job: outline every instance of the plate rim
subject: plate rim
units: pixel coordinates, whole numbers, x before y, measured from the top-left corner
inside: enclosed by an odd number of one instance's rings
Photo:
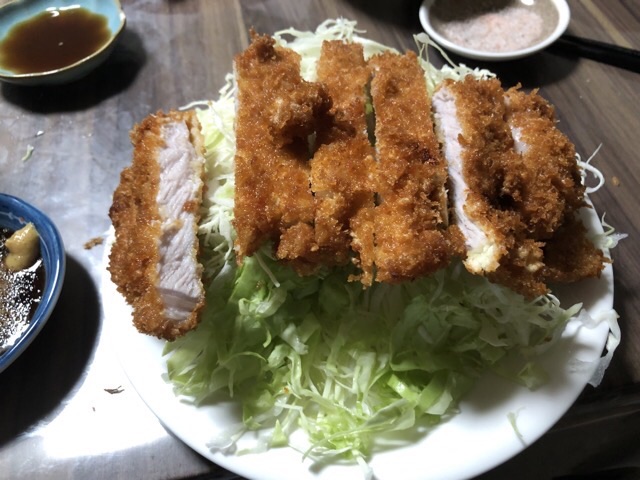
[[[219,451],[213,451],[207,447],[206,442],[193,435],[191,427],[180,424],[181,418],[171,418],[165,414],[165,409],[157,399],[149,395],[148,386],[140,385],[141,381],[136,372],[131,372],[131,366],[122,355],[121,330],[115,325],[111,326],[120,332],[115,337],[120,339],[116,346],[118,358],[127,377],[142,400],[162,424],[166,428],[181,441],[205,458],[230,471],[247,478],[276,479],[288,479],[301,478],[297,476],[283,475],[283,471],[267,472],[253,465],[258,463],[256,455],[271,455],[277,459],[270,463],[277,464],[281,461],[292,461],[285,455],[281,455],[283,450],[298,456],[298,463],[306,465],[309,479],[343,479],[352,478],[355,471],[360,468],[356,465],[333,465],[327,469],[317,472],[313,471],[312,463],[308,461],[301,462],[302,454],[289,447],[243,456],[229,455]],[[579,388],[574,388],[562,400],[562,408],[556,408],[551,416],[546,416],[543,427],[533,427],[533,433],[528,432],[524,440],[518,437],[513,425],[510,426],[512,437],[504,451],[480,464],[465,468],[459,465],[453,474],[443,473],[429,478],[448,479],[470,478],[487,472],[512,458],[532,444],[549,431],[556,422],[568,411],[585,387],[595,370],[609,334],[608,324],[602,323],[592,328],[593,336],[592,354],[597,354],[597,358],[593,359],[593,364],[580,373]],[[601,278],[591,281],[608,292],[599,300],[603,305],[596,305],[599,310],[613,309],[613,270],[611,264],[606,264]],[[110,242],[113,237],[113,227],[111,227],[106,244],[103,262],[102,292],[117,288],[111,282],[107,269]],[[440,429],[450,428],[454,421],[462,415],[469,402],[468,396],[460,402],[463,412],[454,416],[431,431],[418,442],[417,446],[420,447]],[[581,213],[591,220],[589,225],[591,233],[602,233],[602,226],[594,208],[582,208]],[[135,334],[141,342],[153,343],[155,349],[161,352],[164,344],[162,340],[137,333],[130,320],[124,327]],[[474,385],[474,392],[486,381],[507,385],[514,389],[520,388],[515,383],[496,378],[492,379],[486,375]],[[373,455],[370,463],[375,473],[383,460],[379,459],[389,452]],[[180,398],[174,395],[169,384],[162,380],[165,388],[171,393],[173,406],[185,405]],[[218,407],[205,407],[200,413],[207,415]],[[579,335],[582,326],[573,324],[578,333],[569,331],[569,335]],[[396,452],[403,450],[409,451],[408,446],[391,451],[391,457]],[[105,323],[109,324],[109,312],[105,309]],[[390,477],[376,475],[375,478],[385,479]],[[155,381],[160,379],[162,369],[158,369],[159,374]],[[551,347],[550,351],[555,352],[560,348]],[[103,305],[113,305],[103,301]],[[417,445],[410,445],[412,450]],[[527,390],[521,387],[520,392]],[[407,477],[417,479],[421,477]]]

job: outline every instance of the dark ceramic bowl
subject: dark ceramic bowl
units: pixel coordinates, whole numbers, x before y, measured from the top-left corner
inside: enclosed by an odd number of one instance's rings
[[[40,236],[40,251],[42,256],[45,273],[45,284],[41,300],[31,319],[30,324],[13,345],[0,353],[0,373],[9,366],[14,360],[20,356],[42,329],[49,318],[57,302],[62,286],[65,272],[66,262],[65,252],[62,239],[58,230],[51,220],[39,210],[22,200],[10,195],[0,194],[0,226],[14,230],[18,230],[30,222],[34,224]]]

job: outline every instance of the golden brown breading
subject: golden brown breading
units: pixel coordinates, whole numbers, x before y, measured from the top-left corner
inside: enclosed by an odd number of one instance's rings
[[[171,340],[194,328],[198,324],[200,312],[204,305],[204,291],[200,296],[189,300],[189,308],[193,300],[194,306],[186,316],[178,321],[167,316],[166,303],[160,288],[160,264],[163,260],[160,246],[163,235],[163,220],[158,201],[158,194],[160,187],[161,169],[158,159],[159,151],[167,147],[164,135],[164,128],[175,123],[184,123],[188,130],[195,155],[203,155],[203,147],[199,123],[194,111],[151,114],[131,131],[131,140],[134,147],[132,164],[122,171],[119,184],[114,193],[109,215],[115,229],[115,240],[110,253],[108,270],[118,290],[133,308],[133,321],[138,330],[166,339]],[[200,201],[194,197],[179,208],[193,217],[193,227],[196,228],[199,217]],[[197,264],[193,267],[194,282],[201,282],[201,266]],[[195,261],[197,242],[191,246],[193,252],[185,251],[184,256],[192,255]],[[196,197],[202,195],[201,181]]]
[[[514,135],[516,149],[520,152],[522,160],[520,164],[521,186],[521,195],[515,206],[521,215],[532,238],[539,240],[549,238],[564,221],[567,216],[572,216],[577,209],[584,205],[584,187],[581,182],[580,173],[575,156],[575,147],[557,127],[553,107],[535,91],[528,95],[516,88],[511,88],[506,92],[507,108],[507,120]]]
[[[318,83],[306,82],[299,76],[300,57],[289,49],[276,46],[272,38],[253,35],[252,44],[235,61],[238,95],[236,123],[236,199],[234,225],[238,234],[235,247],[239,262],[266,241],[273,241],[278,258],[289,262],[301,274],[311,274],[320,266],[344,265],[351,258],[363,271],[356,277],[367,286],[374,280],[394,283],[417,278],[446,266],[453,256],[464,254],[468,225],[449,225],[446,189],[448,171],[434,132],[424,74],[413,52],[402,55],[386,52],[364,62],[362,46],[338,41],[324,42],[318,66]],[[477,264],[467,254],[466,267],[531,298],[547,292],[546,280],[571,275],[556,259],[544,266],[557,247],[544,244],[583,204],[584,192],[571,143],[556,129],[552,108],[536,92],[528,96],[513,88],[506,95],[497,79],[477,80],[469,75],[461,81],[445,81],[442,86],[455,98],[455,114],[461,134],[449,135],[461,147],[456,181],[464,186],[463,205],[458,213],[475,225]],[[369,143],[365,110],[367,81],[372,74],[371,93],[376,119],[375,128],[376,150]],[[308,163],[308,134],[316,132],[313,157]],[[484,241],[490,253],[485,259]],[[578,241],[578,249],[588,250]]]
[[[486,275],[491,281],[505,285],[530,298],[545,293],[547,289],[542,277],[542,244],[531,239],[518,207],[522,200],[523,185],[528,180],[523,173],[521,157],[516,153],[510,128],[505,121],[506,111],[503,89],[497,79],[479,80],[467,75],[462,82],[447,81],[439,88],[447,88],[455,97],[456,113],[462,132],[458,140],[462,147],[461,160],[461,172],[465,183],[466,197],[463,208],[465,213],[488,237],[487,243],[495,249],[491,263],[485,260],[482,253],[468,254],[465,264],[473,273]],[[484,268],[474,268],[480,264]]]
[[[375,250],[376,280],[382,282],[397,282],[416,278],[435,271],[447,265],[453,249],[446,231],[447,218],[445,184],[447,178],[445,162],[440,152],[433,128],[431,117],[431,103],[428,95],[423,71],[419,65],[415,54],[411,52],[401,55],[388,52],[372,57],[369,61],[374,73],[371,85],[371,91],[376,120],[375,132],[378,157],[377,191],[382,200],[375,210]]]
[[[477,80],[467,75],[461,82],[445,81],[440,88],[448,88],[455,97],[457,116],[462,128],[462,133],[459,140],[463,148],[462,157],[462,173],[468,190],[464,210],[469,217],[493,235],[497,242],[504,246],[504,255],[513,245],[512,232],[518,228],[520,220],[510,207],[518,190],[512,187],[518,180],[512,176],[513,170],[517,171],[519,160],[513,149],[513,142],[510,131],[504,120],[505,110],[503,98],[503,91],[497,79]]]
[[[582,183],[578,164],[575,155],[575,147],[557,127],[553,107],[535,91],[527,95],[516,88],[506,91],[507,119],[522,159],[518,173],[521,177],[520,186],[520,199],[514,205],[526,227],[529,239],[541,248],[538,261],[543,267],[536,274],[537,279],[545,282],[574,282],[581,279],[599,276],[606,261],[603,254],[587,237],[587,232],[578,215],[578,210],[585,205],[584,196],[585,188]],[[526,284],[517,290],[532,293],[546,293],[541,289],[530,289]]]
[[[253,254],[263,242],[271,240],[282,244],[278,257],[288,260],[290,252],[300,252],[305,245],[295,244],[301,237],[296,234],[288,234],[286,230],[300,223],[312,225],[315,211],[314,201],[310,188],[309,176],[307,135],[315,130],[315,120],[330,108],[330,100],[321,85],[304,81],[300,75],[300,56],[291,50],[277,46],[271,37],[253,35],[252,44],[234,60],[238,90],[236,118],[235,191],[234,223],[237,238],[234,246],[239,263],[244,256]]]
[[[584,204],[584,188],[582,184],[573,146],[556,127],[552,107],[535,92],[527,96],[515,88],[504,93],[498,80],[477,80],[467,76],[462,82],[445,82],[441,88],[449,88],[456,97],[457,116],[462,126],[462,133],[459,140],[462,146],[463,174],[468,188],[464,212],[482,228],[501,250],[496,268],[473,272],[484,274],[493,282],[502,284],[529,298],[548,293],[547,282],[595,276],[602,268],[602,254],[584,236],[584,228],[579,228],[574,218],[578,209]],[[572,252],[557,242],[559,238],[572,247],[583,268],[572,260],[562,259],[562,255],[574,256]],[[563,233],[567,222],[576,237],[571,240]]]
[[[544,276],[547,282],[572,283],[583,279],[599,277],[605,264],[609,262],[601,250],[596,248],[588,237],[586,228],[580,220],[578,215],[567,218],[562,226],[555,231],[553,237],[545,243],[544,252],[545,265],[543,271]]]
[[[318,130],[316,138],[317,149],[311,161],[311,182],[316,201],[315,236],[319,248],[327,252],[325,259],[329,264],[344,264],[349,260],[352,248],[359,256],[353,260],[363,269],[362,282],[370,285],[372,278],[373,251],[366,247],[373,245],[373,238],[361,238],[372,235],[372,229],[363,224],[365,216],[359,215],[360,210],[374,207],[374,150],[369,141],[367,133],[366,104],[366,89],[370,76],[370,71],[364,59],[362,45],[337,41],[324,41],[317,71],[318,80],[324,84],[332,100],[330,116]],[[358,216],[358,221],[351,221]]]

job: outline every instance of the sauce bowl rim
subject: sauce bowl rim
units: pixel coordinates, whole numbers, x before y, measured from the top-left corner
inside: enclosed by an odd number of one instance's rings
[[[551,33],[538,42],[526,48],[504,52],[491,52],[463,47],[449,40],[439,33],[433,26],[430,19],[430,9],[437,0],[424,0],[421,5],[419,11],[419,18],[422,26],[430,38],[442,47],[461,56],[476,60],[497,61],[502,61],[518,59],[531,55],[547,47],[557,40],[566,30],[569,24],[571,16],[569,5],[566,0],[549,0],[550,4],[555,8],[558,14],[558,21]]]
[[[2,217],[17,220],[21,225],[32,221],[40,235],[41,254],[45,268],[45,283],[41,300],[32,317],[28,326],[16,341],[4,351],[0,352],[0,373],[16,360],[27,348],[46,324],[59,298],[63,286],[66,269],[66,255],[62,238],[59,231],[51,219],[40,210],[24,200],[12,195],[0,193],[0,225],[7,225]]]
[[[126,16],[119,0],[109,0],[114,4],[118,12],[119,25],[117,30],[110,33],[109,39],[98,49],[92,53],[71,64],[55,69],[38,72],[24,73],[11,73],[11,71],[4,69],[0,71],[0,80],[4,80],[9,82],[18,83],[22,80],[28,80],[49,77],[73,70],[86,63],[100,56],[112,47],[114,43],[123,31],[126,25]],[[0,7],[0,15],[2,14],[2,10],[8,7],[16,8],[20,4],[25,4],[31,0],[13,0]],[[86,8],[93,13],[96,13],[89,8],[87,8],[82,0],[77,0],[77,7]],[[21,21],[27,21],[29,17]]]

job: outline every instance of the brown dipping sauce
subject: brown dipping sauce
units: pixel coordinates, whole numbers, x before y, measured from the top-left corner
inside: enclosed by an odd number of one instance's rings
[[[26,329],[41,300],[44,291],[45,275],[42,257],[40,255],[32,266],[23,270],[14,272],[6,268],[4,260],[7,254],[5,242],[15,232],[0,226],[0,353],[11,346]]]
[[[111,35],[106,17],[77,6],[75,7],[48,10],[17,24],[9,30],[8,34],[0,43],[0,67],[21,74],[45,72],[69,66],[99,50],[109,39]]]

